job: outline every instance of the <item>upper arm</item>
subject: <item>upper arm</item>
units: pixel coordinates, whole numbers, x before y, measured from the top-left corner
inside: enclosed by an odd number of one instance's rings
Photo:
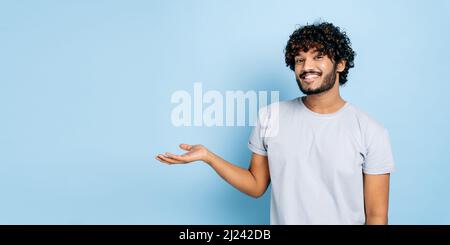
[[[268,160],[267,156],[260,155],[253,152],[249,169],[251,173],[254,177],[256,182],[257,188],[260,195],[264,194],[270,182],[270,176],[269,169]]]
[[[390,174],[380,174],[374,175],[368,174],[364,174],[364,197],[366,213],[366,216],[379,217],[387,217],[388,213],[389,191],[389,184]]]

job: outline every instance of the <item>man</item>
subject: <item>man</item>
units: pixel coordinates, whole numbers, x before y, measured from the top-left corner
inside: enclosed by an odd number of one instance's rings
[[[186,155],[177,155],[169,153],[161,154],[156,157],[159,161],[170,164],[185,163],[200,160],[208,164],[226,181],[241,191],[256,198],[264,194],[270,182],[272,183],[271,204],[271,224],[388,224],[389,174],[395,169],[387,130],[383,126],[348,102],[342,99],[339,92],[339,87],[347,82],[348,70],[354,66],[354,54],[348,36],[332,23],[318,23],[299,27],[290,37],[285,50],[285,62],[294,71],[299,88],[306,96],[270,105],[261,113],[258,121],[251,134],[248,146],[253,153],[249,169],[245,169],[228,162],[201,145],[180,144],[180,148],[187,151]]]

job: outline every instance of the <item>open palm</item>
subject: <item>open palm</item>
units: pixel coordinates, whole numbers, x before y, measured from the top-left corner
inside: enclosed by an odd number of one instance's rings
[[[195,161],[204,160],[207,155],[208,151],[207,148],[200,144],[196,145],[180,144],[180,148],[188,152],[184,153],[186,154],[178,155],[167,152],[164,154],[160,154],[155,158],[161,162],[169,164],[173,164],[188,163]]]

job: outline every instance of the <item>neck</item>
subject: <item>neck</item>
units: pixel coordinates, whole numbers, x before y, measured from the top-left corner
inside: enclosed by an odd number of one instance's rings
[[[337,79],[334,86],[329,90],[319,94],[307,95],[306,97],[302,97],[302,100],[306,107],[312,111],[323,114],[327,114],[336,112],[344,106],[346,102],[341,98],[339,91],[339,83]]]

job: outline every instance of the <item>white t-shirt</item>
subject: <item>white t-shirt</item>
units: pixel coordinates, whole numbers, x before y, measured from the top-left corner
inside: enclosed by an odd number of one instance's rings
[[[389,173],[394,170],[394,164],[388,132],[384,127],[348,102],[335,113],[327,114],[320,114],[312,111],[305,106],[300,97],[292,100],[274,103],[260,110],[257,122],[251,134],[248,146],[254,153],[268,157],[272,188],[270,224],[365,224],[363,185],[363,174],[380,174]]]

